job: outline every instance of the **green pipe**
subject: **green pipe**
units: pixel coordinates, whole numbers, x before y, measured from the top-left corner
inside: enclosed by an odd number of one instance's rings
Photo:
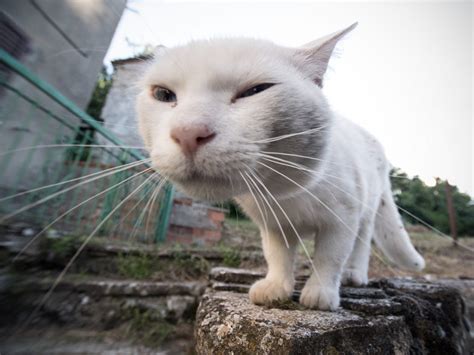
[[[40,79],[24,66],[4,50],[0,48],[0,60],[12,70],[20,75],[32,84],[37,88],[62,106],[77,117],[91,126],[97,131],[113,143],[120,147],[124,146],[123,142],[108,131],[92,117],[86,113],[52,86],[46,82]],[[130,149],[130,154],[139,160],[145,159],[143,155],[134,149]],[[125,150],[127,148],[121,148]]]

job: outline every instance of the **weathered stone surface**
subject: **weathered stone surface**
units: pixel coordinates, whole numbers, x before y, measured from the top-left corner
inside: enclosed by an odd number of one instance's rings
[[[98,329],[109,329],[123,323],[137,312],[144,313],[153,318],[164,319],[174,322],[193,319],[201,296],[206,286],[206,282],[162,282],[80,279],[68,278],[58,285],[58,286],[38,312],[35,313],[35,322],[42,322],[42,324],[61,323],[71,326],[88,326]],[[38,280],[34,278],[15,282],[15,277],[0,282],[0,324],[1,328],[20,321],[31,314],[51,285],[53,280],[49,279]]]
[[[265,276],[265,272],[250,270],[240,269],[225,267],[214,267],[210,272],[210,279],[214,281],[237,284],[248,284],[253,282]]]
[[[211,286],[204,295],[197,313],[195,336],[198,354],[387,354],[420,354],[424,353],[455,354],[466,352],[466,338],[467,332],[464,303],[457,289],[439,284],[396,279],[374,281],[364,288],[341,288],[341,308],[335,312],[325,312],[304,309],[300,304],[291,301],[264,307],[251,304],[246,293],[251,283],[262,274],[241,270],[217,268],[211,272]],[[296,290],[294,300],[299,296]]]
[[[196,324],[197,353],[202,354],[269,354],[360,353],[385,354],[408,353],[411,345],[411,335],[405,324],[402,316],[383,316],[365,317],[354,312],[342,311],[334,313],[305,310],[270,309],[251,304],[246,294],[226,292],[210,292],[203,296],[198,313]]]
[[[72,290],[78,293],[85,293],[96,296],[128,296],[145,297],[175,295],[183,295],[200,296],[204,291],[206,286],[205,282],[193,281],[161,282],[126,280],[77,280],[65,279],[56,288],[57,291],[65,291]],[[22,292],[25,290],[35,290],[36,292],[47,291],[51,286],[54,280],[50,279],[39,280],[37,279],[28,279],[17,283],[9,293]]]

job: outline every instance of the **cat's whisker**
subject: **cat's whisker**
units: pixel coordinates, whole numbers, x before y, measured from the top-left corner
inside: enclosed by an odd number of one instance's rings
[[[249,183],[246,179],[244,175],[239,170],[239,173],[247,186],[256,204],[262,219],[264,226],[265,231],[265,235],[268,236],[268,228],[266,219],[263,213],[263,211]]]
[[[138,231],[139,226],[141,225],[144,219],[146,213],[153,198],[154,194],[154,192],[149,196],[148,200],[145,205],[142,209],[136,221],[135,222],[134,226],[130,235],[130,240],[133,240],[135,236]]]
[[[333,183],[328,179],[323,178],[324,182],[325,181],[335,188],[344,193],[371,211],[375,213],[377,217],[383,219],[381,220],[385,220],[384,216],[382,216],[378,210],[378,208],[376,209],[370,206],[366,203],[365,203],[352,194]],[[388,266],[389,270],[397,276],[401,275],[394,269],[384,260],[382,256],[373,249],[372,248],[372,252],[387,268]],[[362,239],[358,234],[357,238],[366,245],[370,247],[370,242],[368,243]]]
[[[286,156],[295,157],[299,158],[312,160],[320,162],[327,162],[328,164],[345,167],[349,168],[353,168],[350,165],[346,164],[342,164],[334,162],[328,161],[324,159],[313,157],[297,154],[280,152],[266,151],[261,151],[260,153],[266,154],[271,156],[274,155]],[[411,179],[409,177],[392,174],[389,174],[390,177],[407,179]],[[252,153],[250,154],[254,154],[256,153]]]
[[[148,215],[145,224],[145,236],[148,236],[148,227],[150,226],[151,216],[152,216],[151,212],[153,211],[153,207],[164,185],[166,184],[167,180],[163,177],[158,183],[151,195],[150,200],[151,201],[149,205],[150,206],[145,206],[145,210],[149,211],[148,212]]]
[[[0,197],[0,202],[1,202],[28,194],[50,188],[59,186],[70,183],[76,181],[82,180],[90,177],[99,175],[118,170],[125,167],[133,167],[141,164],[144,162],[148,162],[152,159],[143,159],[145,160],[136,161],[129,163],[116,166],[97,172],[75,178],[66,180],[51,184],[31,189],[1,198]]]
[[[126,221],[127,217],[131,215],[144,200],[148,197],[147,194],[143,194],[143,195],[128,211],[125,215],[121,217],[119,222],[116,225],[110,232],[110,235],[113,235],[119,226],[120,226]]]
[[[348,231],[366,245],[371,247],[371,245],[369,244],[360,237],[356,231],[352,228],[332,209],[323,201],[313,193],[305,187],[284,174],[262,162],[256,162],[259,164],[271,170],[294,184],[306,192],[317,201],[333,215]],[[381,256],[376,256],[385,264],[388,266]],[[398,277],[399,273],[394,270],[392,270]]]
[[[284,240],[287,248],[289,249],[290,247],[285,233],[282,227],[278,217],[268,200],[260,189],[257,184],[254,180],[248,173],[249,172],[253,175],[254,175],[251,169],[247,166],[248,172],[245,172],[246,176],[248,177],[250,182],[254,185],[256,189],[260,194],[269,208],[278,226]]]
[[[66,54],[73,53],[77,53],[77,49],[73,48],[74,49],[67,49],[59,51],[46,57],[46,59],[47,59],[51,60],[52,58]],[[108,48],[104,47],[89,48],[85,48],[81,47],[79,49],[86,53],[96,52],[101,53],[107,53]]]
[[[261,179],[256,176],[253,172],[251,172],[254,177],[258,183],[262,186],[278,207],[290,225],[304,251],[305,254],[311,265],[312,269],[317,277],[319,282],[321,283],[321,278],[318,271],[315,266],[313,261],[304,243],[302,238],[289,217],[286,212],[275,197],[273,195],[265,185]],[[324,292],[324,288],[322,291]]]
[[[278,136],[260,140],[254,141],[248,141],[251,143],[258,144],[265,143],[269,143],[289,138],[296,136],[309,134],[317,132],[322,130],[327,127],[327,125],[323,125],[323,126],[318,127],[299,132],[286,134]]]
[[[117,126],[121,127],[134,128],[136,130],[138,129],[138,125],[136,123],[135,125],[131,124],[125,124],[117,122],[116,123],[112,122],[104,122],[103,125],[104,127]]]
[[[343,178],[330,174],[325,173],[323,172],[321,173],[317,171],[309,169],[302,165],[289,161],[279,158],[268,156],[262,154],[260,155],[264,157],[262,159],[273,163],[285,166],[294,168],[311,173],[315,173],[334,178],[344,180]],[[398,208],[418,221],[422,224],[433,231],[439,236],[452,240],[454,240],[452,237],[447,235],[420,218],[399,206],[396,205]],[[384,219],[384,217],[379,213],[378,209],[373,208],[356,197],[338,186],[327,179],[323,178],[325,181],[340,191],[346,194],[372,211],[374,211],[378,217]],[[474,253],[474,248],[471,248],[458,242],[457,243],[460,247],[470,251]],[[361,187],[357,183],[356,186]],[[379,260],[383,260],[380,256]]]
[[[342,181],[345,181],[345,179],[325,172],[321,172],[307,168],[306,166],[296,163],[283,159],[265,155],[259,155],[262,156],[262,160],[264,160],[277,164],[284,166],[295,168],[299,169],[299,170],[307,172],[308,174],[310,173],[332,177],[336,179],[338,179]]]
[[[57,196],[65,193],[78,187],[99,179],[115,174],[122,171],[128,170],[136,166],[145,164],[151,159],[145,159],[134,165],[128,166],[102,175],[91,178],[73,185],[43,198],[37,201],[20,208],[15,211],[1,217],[0,220],[0,224],[7,220],[21,213],[48,201]]]
[[[155,189],[152,194],[151,200],[152,200],[145,225],[145,235],[148,235],[148,231],[152,213],[154,205],[163,187],[167,182],[167,178],[162,178],[162,180],[160,181]]]
[[[278,161],[273,161],[269,159],[263,158],[265,160],[277,164],[302,170],[309,174],[312,173],[319,173],[319,172],[308,169],[296,163],[288,161],[289,164],[282,163]],[[361,201],[348,192],[343,190],[337,185],[330,182],[329,180],[322,177],[323,181],[324,180],[339,190],[356,199],[357,201],[376,213],[379,217],[383,218],[379,213],[379,212]],[[388,264],[381,255],[374,250],[372,250],[373,254],[377,258],[388,268],[396,275],[399,276],[399,273]],[[371,247],[370,244],[365,241],[356,233],[356,237],[363,243],[367,246]],[[321,175],[326,176],[335,177],[329,174],[321,173]],[[283,159],[278,159],[281,160]]]
[[[82,252],[88,243],[92,238],[116,211],[129,199],[136,193],[146,185],[153,177],[153,175],[151,175],[127,196],[115,206],[87,237],[83,242],[75,253],[71,258],[57,278],[44,296],[40,301],[26,321],[23,328],[29,324],[36,314],[44,305],[54,291],[58,285],[62,280],[72,265]],[[147,171],[151,171],[153,169],[148,167]]]
[[[91,148],[108,148],[131,149],[136,149],[145,150],[146,148],[142,146],[125,146],[110,144],[105,145],[91,144],[48,144],[46,145],[40,145],[24,147],[6,151],[0,152],[0,156],[2,156],[14,153],[26,151],[39,149],[62,148],[74,147]]]
[[[98,193],[90,197],[76,205],[60,215],[47,225],[33,237],[30,240],[18,253],[13,259],[12,262],[14,262],[45,232],[52,226],[64,217],[68,215],[81,206],[106,193],[111,190],[112,190],[138,176],[142,175],[149,170],[144,170],[135,174],[128,178],[123,180],[118,183],[113,185],[105,190]]]
[[[409,215],[428,228],[435,232],[435,234],[439,235],[441,237],[446,238],[452,241],[456,242],[456,245],[461,247],[472,252],[474,252],[474,248],[469,247],[465,245],[461,244],[456,240],[450,236],[442,232],[441,231],[420,218],[413,214],[409,211],[403,208],[396,204],[395,204],[398,209]]]

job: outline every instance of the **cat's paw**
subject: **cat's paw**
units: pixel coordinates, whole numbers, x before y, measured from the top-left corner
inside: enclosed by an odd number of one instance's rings
[[[304,306],[308,308],[322,310],[326,310],[333,311],[337,309],[340,303],[339,291],[337,287],[323,287],[312,284],[307,283],[303,289],[301,293],[300,299],[300,303]]]
[[[264,278],[258,281],[251,286],[249,293],[249,297],[252,303],[257,304],[268,304],[276,300],[286,300],[290,298],[292,294],[293,290],[293,282],[283,282]]]
[[[356,286],[358,287],[367,285],[368,281],[368,276],[366,272],[363,272],[357,269],[349,268],[345,269],[342,275],[341,281],[342,285],[349,286]]]

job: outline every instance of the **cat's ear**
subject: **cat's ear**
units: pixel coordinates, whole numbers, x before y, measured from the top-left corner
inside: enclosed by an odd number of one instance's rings
[[[342,30],[338,31],[306,44],[295,51],[293,56],[297,66],[301,70],[307,75],[313,79],[318,86],[322,87],[323,78],[328,66],[328,63],[333,52],[339,40],[356,27],[358,23],[357,22]]]

